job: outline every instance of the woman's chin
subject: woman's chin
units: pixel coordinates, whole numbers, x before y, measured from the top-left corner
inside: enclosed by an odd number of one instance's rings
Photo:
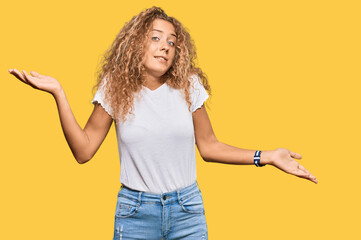
[[[149,75],[156,78],[160,78],[161,77],[165,74],[166,74],[169,69],[169,68],[166,69],[164,68],[160,69],[156,69],[150,70],[146,70],[146,75]]]

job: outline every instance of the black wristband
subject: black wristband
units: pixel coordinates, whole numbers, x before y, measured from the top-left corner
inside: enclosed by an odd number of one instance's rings
[[[260,164],[260,159],[261,151],[259,150],[255,152],[254,159],[254,164],[258,167],[262,167],[266,165],[264,164],[265,165]]]

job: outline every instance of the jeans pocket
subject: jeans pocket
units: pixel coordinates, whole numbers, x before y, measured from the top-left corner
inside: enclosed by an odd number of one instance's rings
[[[118,218],[126,218],[132,216],[136,213],[137,213],[139,206],[138,201],[131,199],[124,195],[120,194],[119,193],[118,197],[115,216]]]
[[[203,214],[205,213],[205,209],[204,208],[202,195],[200,191],[198,191],[196,192],[191,194],[185,198],[183,199],[181,199],[181,203],[180,204],[182,208],[183,211],[188,213]]]

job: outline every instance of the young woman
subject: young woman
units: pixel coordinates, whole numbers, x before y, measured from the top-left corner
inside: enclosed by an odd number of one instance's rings
[[[234,147],[218,141],[213,131],[205,108],[203,104],[209,96],[210,88],[205,74],[195,65],[196,51],[189,34],[175,18],[167,16],[161,8],[153,7],[142,12],[135,16],[123,27],[105,56],[97,85],[98,89],[93,98],[94,109],[84,129],[79,126],[71,110],[61,85],[56,79],[32,71],[28,74],[11,68],[9,72],[25,83],[37,89],[49,92],[56,100],[62,127],[65,137],[77,162],[84,164],[92,158],[105,138],[114,119],[116,127],[121,166],[120,180],[121,184],[116,207],[114,231],[114,239],[208,239],[208,234],[202,195],[196,177],[195,143],[204,161],[232,164],[254,164],[259,167],[267,164],[272,165],[287,173],[310,180],[317,184],[317,179],[294,159],[301,159],[301,154],[280,147],[275,150],[261,151],[248,150]]]

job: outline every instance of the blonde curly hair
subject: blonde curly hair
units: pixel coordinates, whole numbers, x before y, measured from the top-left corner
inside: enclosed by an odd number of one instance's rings
[[[105,104],[108,104],[112,110],[111,115],[114,120],[120,120],[125,121],[128,114],[133,114],[133,103],[135,94],[141,90],[144,82],[143,76],[144,68],[143,61],[145,42],[152,24],[155,19],[163,19],[173,24],[177,36],[175,56],[173,64],[170,68],[160,79],[169,86],[181,90],[188,106],[189,112],[191,104],[189,89],[191,83],[189,79],[192,74],[196,74],[201,80],[205,89],[208,90],[209,95],[211,95],[211,90],[206,75],[196,64],[197,57],[195,45],[189,34],[179,21],[172,17],[169,17],[160,7],[153,7],[147,9],[135,16],[127,23],[123,27],[120,31],[110,47],[105,53],[101,62],[101,69],[97,74],[97,82],[93,89],[103,87],[104,99]]]

